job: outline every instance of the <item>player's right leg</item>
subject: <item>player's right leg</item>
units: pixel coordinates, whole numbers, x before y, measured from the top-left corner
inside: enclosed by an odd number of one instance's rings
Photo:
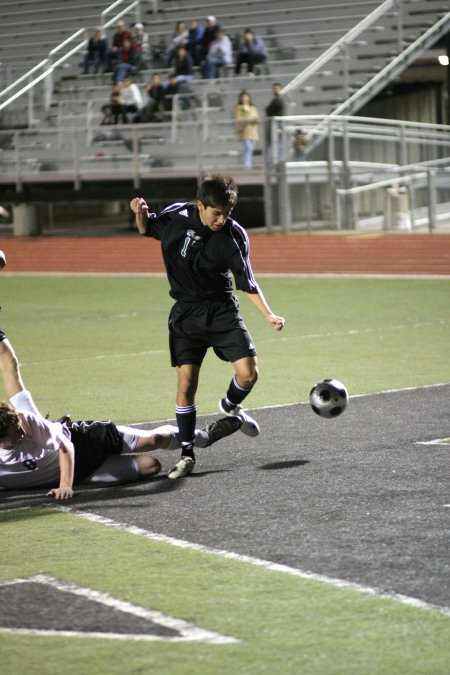
[[[179,432],[179,437],[181,444],[181,458],[177,463],[168,473],[168,477],[172,479],[177,479],[188,475],[193,471],[195,464],[194,444],[195,440],[196,413],[195,396],[197,389],[200,369],[200,365],[189,363],[177,366],[178,383],[176,401],[176,416]]]

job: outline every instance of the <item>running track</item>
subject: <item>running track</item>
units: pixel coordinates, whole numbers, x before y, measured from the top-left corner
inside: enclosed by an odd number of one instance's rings
[[[255,273],[302,273],[306,274],[325,273],[347,274],[450,275],[450,233],[421,234],[414,233],[364,234],[353,233],[323,234],[312,234],[296,233],[287,235],[250,233],[252,263]],[[0,246],[7,254],[7,272],[49,272],[160,273],[164,272],[159,242],[141,237],[137,233],[120,236],[84,236],[66,237],[44,236],[32,238],[17,238],[10,235],[1,237]]]

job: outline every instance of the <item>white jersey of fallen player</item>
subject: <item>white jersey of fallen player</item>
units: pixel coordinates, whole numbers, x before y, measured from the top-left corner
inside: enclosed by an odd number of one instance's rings
[[[18,413],[25,433],[24,439],[11,448],[0,448],[0,487],[8,489],[23,489],[58,484],[60,472],[59,459],[59,450],[63,437],[69,435],[60,423],[47,420],[41,416],[38,410],[34,407],[35,412],[31,412],[33,403],[31,397],[23,396],[24,392],[20,392],[21,395],[12,398],[11,401]]]

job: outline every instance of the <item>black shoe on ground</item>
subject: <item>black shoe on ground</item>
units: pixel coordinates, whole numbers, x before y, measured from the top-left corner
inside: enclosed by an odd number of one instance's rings
[[[242,420],[238,417],[234,416],[227,416],[212,422],[205,427],[202,431],[207,435],[209,440],[208,445],[210,445],[232,434],[241,428],[242,424]]]

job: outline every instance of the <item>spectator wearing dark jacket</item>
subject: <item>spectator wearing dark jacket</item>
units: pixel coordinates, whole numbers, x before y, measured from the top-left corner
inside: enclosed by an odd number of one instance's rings
[[[240,74],[242,64],[247,64],[248,73],[253,73],[255,65],[265,63],[267,59],[267,49],[261,37],[253,33],[251,29],[247,28],[242,36],[238,40],[235,70],[236,74]]]
[[[118,52],[118,56],[113,75],[113,81],[116,82],[123,81],[127,75],[132,74],[137,67],[138,63],[138,57],[132,44],[131,39],[126,38],[124,41],[123,46]]]
[[[190,23],[188,31],[188,35],[187,39],[186,48],[193,60],[195,66],[200,65],[201,59],[201,44],[204,31],[203,25],[202,27],[195,18]]]
[[[89,39],[87,49],[83,61],[83,73],[88,74],[90,65],[93,65],[94,69],[94,73],[98,73],[101,67],[102,72],[108,68],[108,44],[107,39],[103,34],[101,28],[96,28],[93,36]]]
[[[179,46],[176,51],[175,60],[173,64],[174,70],[176,74],[178,82],[185,81],[187,82],[193,79],[193,61],[191,55],[189,54],[184,46]]]
[[[212,44],[216,38],[220,27],[217,23],[216,17],[209,15],[206,21],[206,25],[201,39],[200,60],[203,61],[207,56],[210,48]]]

